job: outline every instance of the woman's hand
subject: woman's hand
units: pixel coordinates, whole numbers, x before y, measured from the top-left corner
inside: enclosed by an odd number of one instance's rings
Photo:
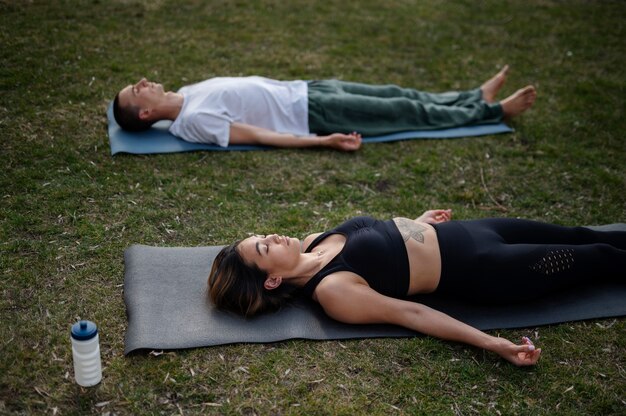
[[[321,142],[324,146],[333,148],[333,149],[345,151],[354,151],[359,149],[362,142],[362,138],[360,134],[354,132],[349,134],[335,133],[328,136],[321,137]]]
[[[450,209],[442,210],[441,208],[436,210],[429,210],[424,212],[421,216],[416,219],[416,221],[423,222],[431,224],[437,224],[445,222],[450,221],[452,216],[452,210]]]
[[[536,364],[541,354],[541,348],[536,348],[528,337],[523,337],[520,345],[517,345],[507,339],[501,338],[497,338],[496,344],[492,350],[506,360],[517,366],[530,366]]]

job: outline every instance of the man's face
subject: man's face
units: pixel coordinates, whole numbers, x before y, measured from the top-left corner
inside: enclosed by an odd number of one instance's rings
[[[143,77],[140,81],[133,85],[129,85],[122,89],[119,94],[119,102],[121,107],[133,106],[138,107],[142,110],[146,109],[150,110],[158,103],[164,95],[163,87],[161,84],[150,82]]]

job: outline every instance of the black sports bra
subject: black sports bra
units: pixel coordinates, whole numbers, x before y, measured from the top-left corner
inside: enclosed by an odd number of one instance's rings
[[[321,280],[331,273],[342,271],[350,271],[364,278],[371,288],[384,295],[396,298],[402,298],[407,296],[410,282],[409,262],[405,244],[401,234],[393,220],[381,221],[368,217],[355,217],[345,222],[339,226],[318,236],[309,246],[305,252],[309,252],[328,236],[334,234],[343,234],[346,238],[345,244],[340,253],[306,283],[302,290],[306,295],[310,297]]]

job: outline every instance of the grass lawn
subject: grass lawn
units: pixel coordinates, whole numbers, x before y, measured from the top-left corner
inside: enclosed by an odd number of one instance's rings
[[[359,213],[380,217],[417,216],[427,208],[452,207],[456,218],[517,216],[569,225],[626,222],[626,155],[625,132],[626,3],[617,1],[499,1],[335,0],[181,1],[149,0],[31,1],[1,0],[0,5],[0,167],[0,414],[463,414],[626,414],[626,320],[614,319],[499,332],[509,338],[530,335],[545,351],[538,367],[520,370],[481,350],[425,337],[327,342],[293,341],[264,345],[236,345],[124,357],[123,348],[126,320],[123,298],[123,249],[135,243],[163,246],[223,245],[250,233],[279,231],[296,237],[323,230]],[[106,128],[105,108],[119,89],[145,75],[173,89],[214,76],[261,75],[281,79],[337,78],[372,83],[393,83],[435,91],[475,88],[507,62],[512,67],[503,96],[528,83],[536,85],[540,97],[533,109],[514,121],[514,134],[447,141],[428,140],[366,145],[354,155],[316,149],[110,157]],[[74,383],[69,328],[80,317],[99,324],[104,379],[97,388],[81,389]]]

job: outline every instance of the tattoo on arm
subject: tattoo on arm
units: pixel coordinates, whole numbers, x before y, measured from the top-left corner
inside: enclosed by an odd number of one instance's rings
[[[406,242],[411,238],[420,243],[424,243],[424,237],[423,232],[427,230],[427,228],[421,225],[417,224],[413,221],[406,218],[395,218],[396,224],[405,242]]]

